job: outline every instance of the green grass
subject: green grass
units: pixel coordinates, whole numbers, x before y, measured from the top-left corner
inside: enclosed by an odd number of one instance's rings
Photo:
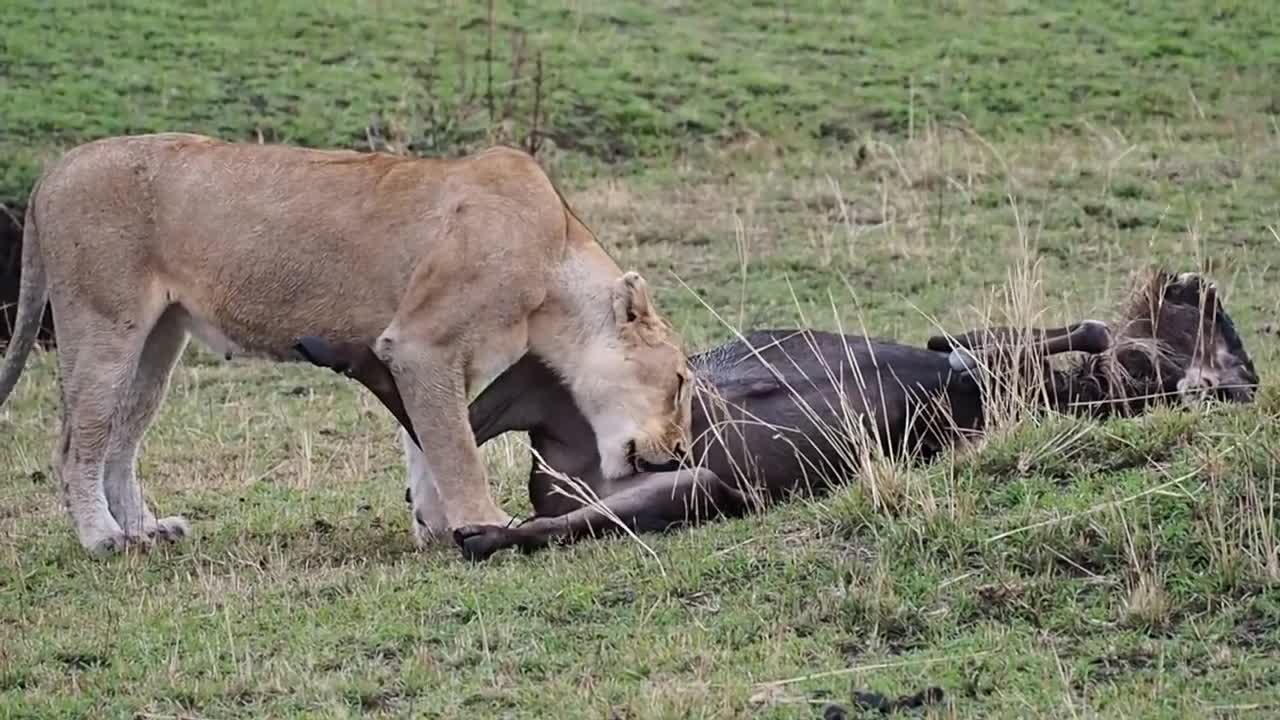
[[[548,130],[557,144],[608,160],[662,158],[690,147],[756,132],[788,147],[837,146],[872,132],[909,133],[928,119],[967,123],[986,136],[1019,137],[1114,126],[1157,131],[1201,120],[1229,122],[1280,110],[1280,27],[1266,2],[1176,3],[1139,10],[1099,2],[887,4],[733,2],[662,3],[500,2],[495,6],[493,78],[497,107],[524,129],[532,112],[533,49],[543,51]],[[448,152],[486,135],[489,25],[485,3],[449,1],[195,3],[164,0],[16,2],[1,32],[0,152],[7,162],[0,197],[22,196],[46,153],[95,136],[180,128],[245,140],[258,137],[322,146],[364,145],[370,120],[402,120],[407,138],[423,151]],[[514,35],[525,35],[522,69],[512,73]]]
[[[156,509],[193,520],[194,541],[102,562],[81,553],[47,467],[58,421],[54,357],[39,356],[0,415],[0,717],[820,717],[823,702],[849,703],[855,688],[900,695],[934,684],[948,693],[943,717],[1261,717],[1276,713],[1280,684],[1280,607],[1275,480],[1280,454],[1280,393],[1269,386],[1254,407],[1174,411],[1107,425],[1051,418],[1002,431],[974,453],[876,479],[900,488],[891,510],[873,505],[865,480],[826,498],[673,535],[590,543],[467,566],[451,548],[413,549],[392,420],[366,393],[324,371],[218,359],[190,350],[144,449],[140,475]],[[322,146],[367,147],[368,126],[396,148],[443,154],[525,136],[532,122],[533,59],[526,60],[509,104],[513,28],[544,58],[543,161],[613,254],[650,277],[663,307],[695,348],[721,341],[732,326],[809,325],[924,340],[936,321],[953,331],[976,324],[1019,268],[1034,264],[1034,300],[1047,322],[1109,315],[1131,272],[1159,262],[1178,270],[1209,267],[1268,387],[1277,369],[1280,149],[1280,26],[1269,3],[1172,3],[1131,12],[1109,3],[641,3],[496,3],[496,130],[485,102],[487,13],[484,3],[353,3],[28,3],[5,15],[0,41],[0,200],[21,201],[42,164],[73,143],[107,134],[177,129]],[[515,436],[486,451],[492,479],[507,508],[526,512],[524,447]]]

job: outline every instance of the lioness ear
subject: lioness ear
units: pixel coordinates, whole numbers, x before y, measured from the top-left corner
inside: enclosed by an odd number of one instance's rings
[[[613,305],[616,325],[621,328],[640,320],[648,319],[652,314],[653,310],[646,282],[639,273],[631,271],[626,273],[616,281],[613,292]]]

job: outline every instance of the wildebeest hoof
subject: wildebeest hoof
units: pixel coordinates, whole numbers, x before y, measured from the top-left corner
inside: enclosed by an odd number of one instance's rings
[[[1184,272],[1179,274],[1165,286],[1165,299],[1190,305],[1199,305],[1201,294],[1216,290],[1215,286],[1211,281],[1207,281],[1199,272]]]
[[[952,370],[958,373],[970,373],[977,369],[981,364],[975,354],[967,348],[957,347],[950,352],[948,358],[948,362]]]
[[[1112,339],[1109,326],[1105,322],[1091,319],[1082,321],[1078,326],[1079,340],[1079,349],[1091,353],[1097,354],[1108,351],[1112,346]]]
[[[844,708],[838,705],[832,704],[825,707],[821,720],[847,720],[848,715]]]
[[[491,525],[470,525],[458,528],[453,531],[453,536],[463,555],[468,561],[479,562],[486,560],[495,552],[500,549],[511,545],[508,528]]]

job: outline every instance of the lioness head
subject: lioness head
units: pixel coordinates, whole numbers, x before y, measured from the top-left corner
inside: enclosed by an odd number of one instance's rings
[[[611,479],[625,476],[651,465],[664,465],[688,451],[692,387],[691,372],[679,337],[653,306],[645,280],[637,273],[629,271],[616,280],[611,288],[613,325],[606,341],[594,343],[582,368],[582,377],[572,379],[575,399],[595,430],[603,473]]]

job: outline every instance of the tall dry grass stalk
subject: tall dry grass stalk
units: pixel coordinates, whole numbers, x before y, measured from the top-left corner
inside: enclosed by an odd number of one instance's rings
[[[1123,611],[1128,622],[1155,628],[1166,627],[1172,620],[1173,603],[1165,586],[1164,577],[1157,560],[1158,548],[1157,538],[1148,504],[1145,528],[1140,528],[1129,522],[1124,506],[1115,506],[1114,512],[1124,536],[1124,549],[1130,567],[1127,582],[1128,593]]]
[[[1228,454],[1241,451],[1240,447],[1234,446],[1226,450],[1208,452],[1202,459],[1207,509],[1202,523],[1211,561],[1219,573],[1229,581],[1257,581],[1270,586],[1280,585],[1280,535],[1276,512],[1277,489],[1276,476],[1280,471],[1274,449],[1270,451],[1261,476],[1254,474],[1240,482],[1233,482],[1230,473],[1235,471],[1226,459]],[[1256,439],[1245,438],[1242,442],[1256,442]]]

